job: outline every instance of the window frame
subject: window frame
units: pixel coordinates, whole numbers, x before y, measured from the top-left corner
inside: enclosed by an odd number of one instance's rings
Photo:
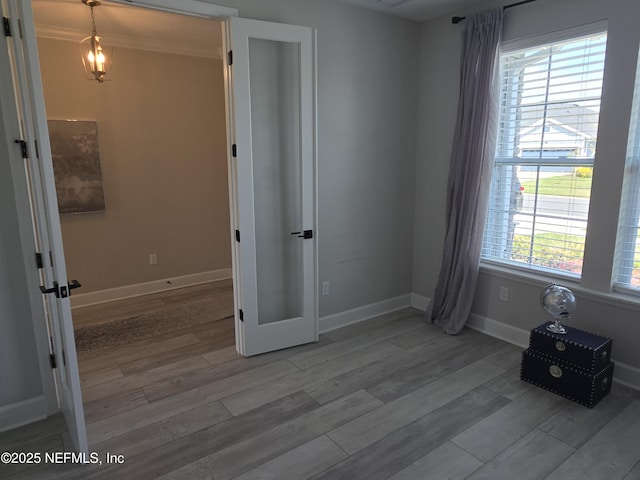
[[[609,32],[607,20],[526,38],[502,42],[499,53],[500,57],[509,53],[539,47],[550,44],[569,41],[583,37],[601,34],[607,34],[607,44],[605,50],[605,62],[603,83],[599,98],[602,107],[605,89],[607,61],[609,54]],[[482,255],[480,261],[481,266],[491,269],[493,267],[500,269],[504,268],[529,275],[548,276],[577,284],[581,284],[584,274],[584,265],[587,261],[587,249],[586,245],[589,226],[592,222],[590,214],[586,220],[585,245],[582,256],[583,266],[581,274],[572,274],[571,272],[553,269],[538,265],[501,259],[497,256],[488,258]],[[524,156],[520,157],[498,157],[498,146],[492,166],[492,177],[496,164],[511,165],[529,165],[538,167],[549,166],[573,166],[578,167],[583,166],[592,167],[595,172],[599,148],[593,157],[541,157],[536,158]],[[488,229],[486,225],[483,234],[483,252],[485,248],[484,235]],[[502,83],[500,87],[500,98],[504,93]],[[489,221],[489,206],[487,212],[487,225]],[[598,133],[597,140],[600,144],[600,137]],[[498,67],[503,68],[501,60]],[[603,116],[599,115],[598,123]]]

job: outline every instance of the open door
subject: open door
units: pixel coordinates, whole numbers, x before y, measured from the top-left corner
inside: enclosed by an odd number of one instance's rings
[[[16,138],[16,156],[24,159],[31,204],[35,241],[40,253],[39,261],[41,285],[32,287],[41,290],[51,338],[52,354],[59,405],[67,422],[76,450],[88,452],[87,440],[69,297],[72,289],[80,285],[76,282],[67,280],[53,169],[47,126],[33,17],[29,0],[1,0],[0,4],[5,25],[8,55],[0,55],[3,63],[0,68],[12,72],[14,92],[16,97],[15,122],[11,126],[20,138]]]
[[[230,53],[229,80],[231,91],[232,158],[230,164],[233,217],[236,229],[235,236],[234,261],[237,312],[236,317],[237,346],[239,353],[248,356],[318,340],[315,179],[315,84],[314,33],[311,28],[279,24],[231,17],[227,23]]]

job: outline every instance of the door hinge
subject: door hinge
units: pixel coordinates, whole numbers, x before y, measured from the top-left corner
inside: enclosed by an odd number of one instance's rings
[[[3,17],[3,21],[4,31],[5,36],[8,37],[12,36],[10,22],[9,18],[5,17]]]
[[[233,51],[229,51],[228,54],[228,65],[232,65],[233,63]]]
[[[53,369],[57,368],[56,359],[54,354],[52,352],[49,357],[50,359],[50,364],[52,369]]]
[[[239,315],[240,321],[244,321],[244,318],[243,311],[241,308],[239,311]]]
[[[235,230],[235,236],[236,242],[240,243],[240,232],[239,230]]]
[[[26,141],[22,140],[15,140],[15,143],[20,145],[22,156],[23,159],[27,159],[28,157],[27,145]]]
[[[236,144],[233,144],[232,147],[232,157],[236,158],[237,156],[237,148]]]
[[[36,265],[38,269],[42,269],[43,267],[43,258],[41,253],[39,252],[37,252],[35,253]]]

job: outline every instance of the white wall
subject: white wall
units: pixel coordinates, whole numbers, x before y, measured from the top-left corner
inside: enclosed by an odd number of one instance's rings
[[[640,3],[635,0],[620,0],[609,2],[597,0],[539,0],[533,3],[506,10],[504,40],[513,40],[604,20],[608,22],[608,53],[603,91],[598,152],[596,161],[591,208],[591,217],[600,219],[596,228],[589,228],[586,251],[594,261],[584,271],[582,288],[576,288],[579,309],[571,325],[614,338],[613,356],[620,364],[621,379],[640,383],[640,353],[636,341],[640,334],[640,325],[637,320],[640,304],[625,303],[592,290],[607,292],[610,279],[611,247],[615,233],[620,199],[609,192],[618,192],[625,158],[627,129],[640,34]],[[444,221],[446,185],[458,94],[458,66],[460,59],[460,25],[451,25],[449,16],[421,24],[420,90],[417,152],[413,284],[415,293],[431,298],[437,282],[445,227]],[[513,327],[523,332],[548,319],[537,303],[541,287],[551,278],[530,278],[482,269],[473,307],[474,315],[497,321],[498,328]],[[498,301],[499,286],[510,288],[510,301],[506,303]]]
[[[419,27],[417,23],[340,3],[333,0],[318,1],[296,0],[208,0],[212,3],[238,8],[241,17],[308,26],[317,28],[318,96],[318,194],[319,224],[317,230],[319,253],[319,282],[330,281],[331,294],[320,298],[320,313],[322,317],[410,293],[411,287],[413,227],[413,198],[417,104],[418,40]]]

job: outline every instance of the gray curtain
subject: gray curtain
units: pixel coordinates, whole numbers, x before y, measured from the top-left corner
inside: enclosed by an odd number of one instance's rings
[[[460,94],[450,167],[447,192],[446,231],[443,256],[439,280],[429,312],[432,322],[440,326],[449,334],[458,334],[466,324],[471,308],[478,276],[480,258],[497,133],[497,57],[502,34],[503,8],[497,8],[467,17],[463,36],[463,47],[461,67]]]

